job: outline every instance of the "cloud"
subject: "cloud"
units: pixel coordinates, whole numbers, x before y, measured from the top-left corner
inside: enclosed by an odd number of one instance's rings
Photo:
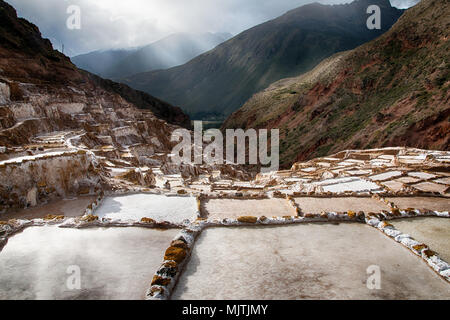
[[[417,4],[421,0],[390,0],[391,4],[396,7],[402,9],[406,9],[411,7]]]
[[[207,32],[228,32],[236,34],[255,25],[274,18],[289,10],[314,1],[309,0],[161,0],[55,0],[5,0],[15,7],[19,15],[36,24],[40,29],[44,37],[49,38],[56,49],[60,49],[63,43],[65,48],[65,53],[71,56],[95,50],[115,48],[135,47],[148,44],[176,32],[202,33]],[[67,9],[69,5],[78,5],[81,10],[81,30],[71,30],[66,27],[66,21],[69,16]],[[393,4],[398,3],[405,8],[418,0],[391,0]],[[329,4],[347,3],[351,0],[325,0],[317,2]]]

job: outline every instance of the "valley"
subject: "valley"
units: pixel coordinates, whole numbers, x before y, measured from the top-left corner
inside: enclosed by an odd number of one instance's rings
[[[260,165],[236,164],[234,151],[227,160],[213,165],[202,155],[179,162],[173,133],[183,129],[189,139],[186,153],[196,154],[211,142],[202,135],[209,126],[217,126],[217,117],[197,132],[191,130],[191,119],[182,108],[143,92],[79,69],[42,37],[38,27],[19,17],[13,7],[0,0],[0,300],[414,300],[450,299],[450,259],[449,250],[450,186],[448,46],[449,4],[439,0],[425,0],[404,12],[393,8],[389,23],[374,41],[372,35],[341,35],[353,41],[316,56],[311,64],[294,67],[287,65],[290,73],[277,72],[277,76],[264,75],[258,90],[279,79],[254,96],[222,124],[222,130],[229,128],[280,129],[280,157],[282,168],[262,170]],[[200,60],[207,64],[195,72],[223,67],[215,57],[236,42],[256,48],[257,56],[269,48],[251,42],[249,34],[320,9],[325,16],[336,9],[349,19],[365,0],[351,4],[332,6],[310,4],[240,35],[180,67],[162,72],[157,84],[179,93],[185,91],[171,84],[170,78],[185,68],[196,69]],[[245,303],[227,308],[231,315],[257,313]],[[207,315],[223,312],[211,306],[196,310],[190,303],[186,313]],[[215,72],[218,80],[226,80],[227,93],[243,85]],[[203,79],[199,90],[213,81],[207,76],[196,74]],[[237,143],[245,160],[246,140]],[[271,157],[276,157],[275,140],[270,139]],[[205,107],[197,99],[195,112]],[[265,303],[256,308],[266,313]],[[281,34],[274,32],[270,44]],[[212,90],[208,94],[223,99]],[[258,70],[251,77],[262,77]],[[250,90],[234,101],[241,101]],[[317,34],[317,46],[323,39]]]
[[[275,81],[300,74],[310,70],[322,60],[338,52],[354,48],[381,35],[389,29],[402,14],[403,10],[392,7],[388,0],[360,0],[349,4],[331,6],[314,3],[297,8],[277,18],[247,30],[183,65],[165,70],[140,73],[122,78],[120,81],[134,88],[154,95],[182,108],[191,118],[204,120],[225,119],[233,112],[240,108],[252,95],[262,90]],[[383,22],[380,30],[369,30],[366,25],[367,7],[374,4],[379,5],[383,13]]]

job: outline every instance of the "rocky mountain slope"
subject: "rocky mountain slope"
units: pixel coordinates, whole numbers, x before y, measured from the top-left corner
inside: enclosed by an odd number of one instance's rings
[[[138,73],[162,69],[167,69],[187,62],[197,56],[207,51],[212,49],[221,43],[229,39],[233,35],[224,33],[209,33],[199,34],[177,33],[145,46],[134,49],[96,51],[71,58],[72,62],[80,68],[106,78],[121,78]]]
[[[117,94],[124,100],[141,108],[152,111],[155,115],[171,123],[184,126],[190,126],[189,118],[178,108],[142,92],[135,91],[127,86],[102,79],[87,72],[77,69],[66,56],[53,49],[49,40],[43,39],[37,27],[24,19],[18,18],[14,8],[1,0],[0,5],[0,76],[3,86],[8,85],[12,101],[23,101],[24,99],[19,83],[26,83],[42,90],[47,90],[51,92],[56,92],[61,89],[66,91],[70,88],[86,92],[99,89],[111,94]]]
[[[285,166],[297,161],[324,155],[341,150],[393,146],[404,146],[448,150],[450,146],[449,57],[450,3],[443,0],[423,0],[418,5],[409,9],[389,31],[377,39],[354,50],[340,53],[324,61],[312,71],[295,78],[285,79],[275,83],[265,90],[255,95],[239,110],[230,116],[223,128],[281,128],[281,161]]]
[[[79,70],[62,54],[53,50],[49,41],[42,38],[37,27],[23,19],[18,18],[13,7],[0,0],[0,206],[0,214],[6,211],[37,206],[57,199],[93,195],[98,196],[108,191],[161,193],[166,192],[185,194],[185,181],[197,180],[202,175],[204,180],[230,178],[250,179],[250,175],[238,167],[223,165],[216,166],[181,164],[172,161],[172,150],[177,143],[170,140],[173,131],[185,123],[189,124],[189,118],[179,110],[142,92],[138,92],[128,87]],[[159,115],[165,115],[166,120],[161,119]]]
[[[145,91],[182,107],[191,117],[204,119],[210,116],[226,117],[241,106],[253,94],[263,89],[273,82],[286,77],[290,77],[309,70],[322,60],[337,52],[354,48],[380,35],[389,29],[403,11],[392,7],[388,0],[358,0],[349,4],[329,6],[316,3],[306,5],[288,12],[282,16],[245,31],[214,49],[196,58],[184,65],[167,70],[144,73],[125,78],[124,82],[137,89]],[[381,30],[369,30],[366,25],[367,16],[366,12],[368,5],[379,4],[383,17]]]

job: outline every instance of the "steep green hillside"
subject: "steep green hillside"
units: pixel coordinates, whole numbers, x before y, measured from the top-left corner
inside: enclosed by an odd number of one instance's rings
[[[389,31],[377,39],[354,50],[338,54],[324,61],[313,70],[296,78],[284,79],[255,95],[238,111],[231,115],[223,126],[227,128],[281,128],[281,161],[285,167],[296,161],[321,156],[342,150],[390,146],[405,146],[448,150],[450,137],[450,78],[449,58],[450,46],[450,5],[448,0],[423,0],[419,4],[408,10]]]

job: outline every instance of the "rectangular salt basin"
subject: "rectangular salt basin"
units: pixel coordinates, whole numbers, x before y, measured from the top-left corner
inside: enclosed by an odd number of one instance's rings
[[[402,190],[404,187],[403,183],[399,182],[394,180],[395,181],[390,181],[382,182],[381,184],[386,187],[386,188],[391,190],[395,192],[398,191]]]
[[[189,261],[172,295],[172,299],[191,300],[207,299],[242,300],[351,299],[450,299],[450,285],[427,266],[425,262],[405,248],[387,237],[377,230],[366,225],[353,223],[336,225],[328,224],[304,224],[278,227],[214,228],[204,230],[197,241]],[[371,290],[367,288],[368,268],[375,265],[380,267],[382,281],[380,290]]]
[[[274,199],[245,199],[241,200],[235,199],[211,199],[203,203],[203,207],[208,214],[208,219],[212,220],[217,219],[221,220],[225,218],[233,218],[235,219],[241,216],[252,216],[259,217],[264,216],[268,217],[297,216],[296,211],[289,203],[286,199],[272,198]]]
[[[450,262],[450,219],[446,218],[430,217],[425,218],[418,218],[395,220],[392,223],[398,230],[411,236],[416,240],[424,243],[429,246],[430,249],[438,253],[441,258],[447,262]]]
[[[435,211],[444,212],[450,211],[450,198],[428,197],[394,197],[390,198],[386,198],[389,202],[393,202],[398,208],[403,209],[413,208],[416,209],[427,209]]]
[[[355,177],[346,177],[344,178],[340,178],[325,180],[315,183],[314,184],[322,187],[325,192],[330,192],[337,193],[349,191],[354,192],[381,191],[381,188],[376,184],[372,182],[362,179]]]
[[[4,214],[0,214],[0,220],[6,221],[10,219],[26,219],[30,220],[35,219],[41,219],[49,215],[62,215],[66,217],[75,217],[84,215],[87,208],[95,199],[97,197],[89,196],[84,197],[80,197],[76,199],[60,200],[53,201],[47,204],[35,207],[24,209],[12,210]]]
[[[436,176],[436,175],[423,172],[411,172],[407,175],[414,177],[427,180],[430,179],[435,178]]]
[[[145,194],[135,194],[133,195],[119,196],[106,198],[95,212],[94,214],[99,216],[99,218],[110,218],[116,220],[128,220],[139,221],[144,217],[153,219],[159,222],[166,221],[174,223],[181,223],[187,219],[192,220],[196,218],[197,210],[197,205],[196,198],[192,197],[169,197],[161,195]]]
[[[357,212],[362,211],[367,213],[372,212],[380,212],[383,210],[389,210],[390,208],[384,203],[375,199],[371,198],[346,197],[344,198],[325,198],[304,197],[300,198],[294,198],[295,202],[303,213],[319,214],[322,212],[343,212],[352,211]]]
[[[103,229],[96,228],[90,229],[65,229],[54,227],[35,227],[29,228],[9,239],[7,244],[0,253],[0,300],[31,299],[39,300],[43,299],[58,300],[68,299],[93,300],[120,299],[120,300],[143,299],[153,275],[163,260],[164,251],[179,231],[174,229],[164,231],[151,229],[129,228]],[[79,267],[80,274],[81,289],[70,290],[66,284],[71,274],[69,271]]]
[[[383,181],[392,178],[397,177],[402,175],[402,172],[400,171],[389,171],[391,172],[380,173],[382,174],[375,175],[368,177],[373,181]]]
[[[447,188],[448,188],[446,185],[438,184],[430,182],[423,182],[416,184],[412,185],[412,187],[421,191],[428,192],[436,192],[444,194]]]

